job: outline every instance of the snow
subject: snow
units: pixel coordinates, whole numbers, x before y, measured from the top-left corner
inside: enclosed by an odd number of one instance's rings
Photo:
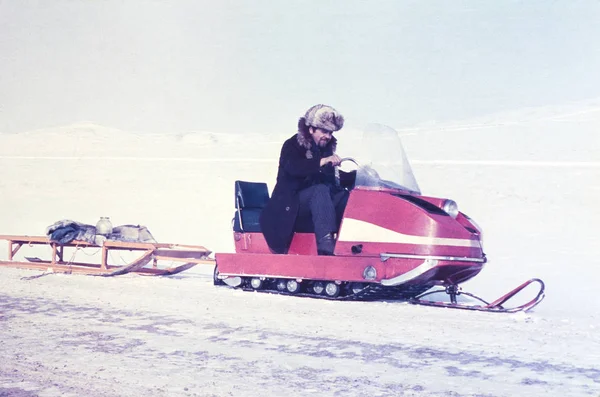
[[[490,261],[480,275],[464,285],[467,290],[493,299],[529,278],[538,277],[546,282],[547,298],[531,313],[505,314],[478,313],[383,302],[335,302],[246,292],[212,286],[211,266],[199,266],[170,279],[129,275],[112,278],[53,274],[31,279],[41,272],[0,268],[0,394],[20,396],[254,396],[258,395],[429,396],[600,396],[600,303],[595,282],[600,273],[600,261],[595,250],[600,200],[600,100],[557,107],[528,109],[453,123],[432,123],[398,130],[423,194],[451,198],[484,229],[484,247]],[[101,216],[109,216],[114,224],[144,224],[159,241],[204,245],[216,252],[232,252],[233,182],[237,179],[267,182],[272,190],[280,145],[294,130],[278,135],[241,133],[136,134],[91,124],[79,124],[24,133],[0,134],[0,201],[2,234],[43,234],[45,227],[64,217],[93,225]],[[341,155],[354,134],[343,130],[338,133]],[[6,249],[0,248],[0,259],[6,259]]]

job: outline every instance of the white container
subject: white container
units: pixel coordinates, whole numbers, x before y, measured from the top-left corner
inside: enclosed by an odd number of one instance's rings
[[[99,221],[97,222],[96,227],[96,234],[102,235],[106,236],[111,234],[113,229],[112,223],[110,221],[109,217],[101,217]]]

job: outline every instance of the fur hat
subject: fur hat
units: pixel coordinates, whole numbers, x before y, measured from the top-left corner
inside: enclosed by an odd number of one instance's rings
[[[330,131],[338,131],[344,126],[344,118],[340,113],[330,106],[319,104],[310,108],[306,113],[304,117],[305,126],[310,127],[319,128]]]

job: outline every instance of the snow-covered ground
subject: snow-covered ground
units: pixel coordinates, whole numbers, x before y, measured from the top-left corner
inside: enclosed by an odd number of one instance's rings
[[[464,288],[492,299],[530,277],[540,277],[546,282],[547,299],[531,313],[506,315],[417,307],[404,303],[334,302],[245,292],[212,286],[211,267],[198,267],[173,278],[154,278],[132,275],[110,278],[54,274],[31,279],[40,272],[0,268],[0,395],[31,396],[224,396],[290,395],[393,396],[600,396],[600,307],[595,280],[600,274],[595,242],[600,221],[600,100],[560,107],[531,109],[460,122],[417,126],[399,131],[423,194],[451,198],[484,228],[484,244],[490,263]],[[159,241],[200,244],[217,252],[232,251],[233,180],[267,181],[273,187],[280,144],[294,132],[294,119],[289,130],[281,135],[193,133],[178,135],[137,135],[94,125],[77,125],[19,134],[0,134],[0,234],[43,234],[45,227],[62,218],[93,224],[102,216],[110,216],[113,224],[145,224]],[[341,155],[352,133],[338,132]],[[7,250],[0,247],[0,258],[5,259]]]

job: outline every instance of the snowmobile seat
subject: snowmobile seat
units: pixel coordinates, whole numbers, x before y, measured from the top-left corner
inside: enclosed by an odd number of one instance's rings
[[[235,181],[235,201],[236,213],[234,218],[233,227],[234,231],[239,232],[261,232],[259,217],[262,210],[265,206],[269,199],[269,194],[267,184],[263,182],[238,181]]]

